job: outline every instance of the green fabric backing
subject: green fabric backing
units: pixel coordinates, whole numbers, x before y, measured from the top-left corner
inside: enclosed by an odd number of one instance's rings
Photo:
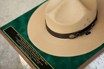
[[[30,18],[33,13],[40,5],[36,7],[24,14],[12,21],[4,26],[0,28],[2,31],[6,28],[10,26],[14,27],[23,38],[31,45],[34,49],[35,50],[42,56],[44,57],[47,62],[49,62],[50,66],[51,64],[53,68],[56,69],[76,69],[90,58],[100,50],[103,48],[104,48],[104,44],[103,44],[100,46],[98,46],[100,47],[86,54],[77,56],[74,56],[70,57],[72,56],[66,57],[59,57],[50,55],[43,52],[36,47],[30,40],[27,34],[27,30],[28,22]]]

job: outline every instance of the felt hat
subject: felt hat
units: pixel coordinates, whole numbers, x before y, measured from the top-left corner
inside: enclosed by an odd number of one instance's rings
[[[33,14],[30,18],[28,25],[28,35],[31,41],[37,48],[46,53],[51,55],[64,57],[75,56],[76,56],[88,53],[97,48],[103,43],[104,43],[104,0],[49,0],[40,6]]]

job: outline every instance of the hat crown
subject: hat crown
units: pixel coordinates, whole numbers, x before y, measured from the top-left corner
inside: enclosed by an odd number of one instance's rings
[[[69,33],[78,31],[84,28],[90,24],[92,22],[96,15],[96,7],[97,3],[96,5],[96,0],[50,0],[47,5],[46,10],[45,8],[46,20],[47,24],[50,29],[58,33]]]

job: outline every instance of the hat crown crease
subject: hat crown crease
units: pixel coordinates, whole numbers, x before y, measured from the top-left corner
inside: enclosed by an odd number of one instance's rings
[[[56,0],[50,0],[47,5],[46,10],[45,8],[46,20],[47,24],[50,28],[51,29],[56,32],[61,33],[67,32],[65,33],[75,32],[81,30],[81,28],[77,30],[74,29],[77,29],[75,26],[79,28],[81,26],[78,26],[78,24],[82,26],[84,26],[85,24],[83,23],[84,21],[83,19],[89,16],[90,17],[89,13],[90,14],[94,11],[92,10],[96,11],[96,5],[96,1],[94,0],[94,4],[93,4],[94,6],[89,5],[88,3],[91,2],[93,3],[93,1],[81,0],[63,0],[65,1],[60,0],[54,1]],[[73,28],[69,30],[69,32],[64,30],[68,29],[68,27],[72,28],[71,27]],[[95,12],[92,16],[92,20],[95,16]],[[88,26],[88,24],[86,24],[86,26]],[[87,23],[86,20],[85,23]],[[61,29],[61,31],[58,30]],[[95,8],[95,9],[91,9],[94,8]],[[93,8],[90,8],[91,7]]]
[[[60,26],[61,22],[59,25],[57,25],[58,23],[53,22],[51,18],[52,17],[48,17],[49,14],[45,12],[44,13],[45,9],[47,12],[47,8],[45,7],[50,7],[46,4],[49,4],[50,6],[49,2],[47,2],[42,5],[35,11],[34,12],[32,16],[31,16],[28,24],[28,28],[27,32],[28,32],[29,39],[34,45],[37,48],[43,52],[44,52],[51,55],[56,56],[66,57],[77,56],[83,55],[92,51],[93,50],[94,50],[99,47],[100,47],[101,44],[104,43],[104,28],[103,30],[104,26],[104,15],[103,17],[104,13],[104,0],[98,0],[98,7],[96,10],[96,7],[95,5],[95,8],[91,9],[92,8],[91,4],[90,6],[87,5],[88,3],[85,5],[88,10],[87,14],[88,12],[89,14],[84,17],[81,21],[81,23],[74,24],[76,25],[73,27],[69,25],[68,25],[67,29],[64,25]],[[57,31],[61,33],[65,33],[78,30],[80,29],[78,28],[79,26],[81,30],[82,29],[86,26],[83,27],[82,24],[85,25],[83,24],[88,24],[88,26],[91,22],[92,25],[92,21],[95,19],[96,13],[96,11],[98,9],[98,14],[96,24],[93,28],[93,29],[89,30],[91,31],[91,34],[87,36],[82,36],[72,40],[70,39],[60,39],[56,37],[54,37],[50,34],[49,33],[46,28],[46,23],[47,23],[49,28],[53,31],[56,32],[54,31],[58,32]],[[53,1],[52,9],[52,10],[56,8],[53,7],[54,6],[54,2],[59,1],[60,1],[61,4],[61,0],[53,0],[52,3]],[[89,0],[83,0],[84,2],[85,4],[86,2],[84,1],[90,2]],[[96,3],[94,1],[96,0],[90,0],[93,1],[92,4],[93,2],[96,6]],[[71,28],[73,28],[77,28],[74,30]],[[91,21],[89,22],[89,20],[93,20]],[[85,20],[88,19],[88,21]],[[41,34],[45,33],[44,34],[44,35]],[[46,20],[47,22],[44,21]],[[57,2],[56,4],[58,4]],[[83,5],[83,3],[81,4]],[[50,10],[49,12],[51,12]],[[80,1],[81,3],[81,0]],[[63,28],[64,27],[66,28]]]

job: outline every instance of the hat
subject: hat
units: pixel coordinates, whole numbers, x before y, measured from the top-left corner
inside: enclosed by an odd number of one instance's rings
[[[68,0],[49,0],[43,4],[34,12],[29,21],[28,26],[28,35],[32,43],[40,50],[46,53],[51,55],[64,57],[75,56],[82,55],[88,53],[97,48],[103,43],[104,43],[104,0]]]

